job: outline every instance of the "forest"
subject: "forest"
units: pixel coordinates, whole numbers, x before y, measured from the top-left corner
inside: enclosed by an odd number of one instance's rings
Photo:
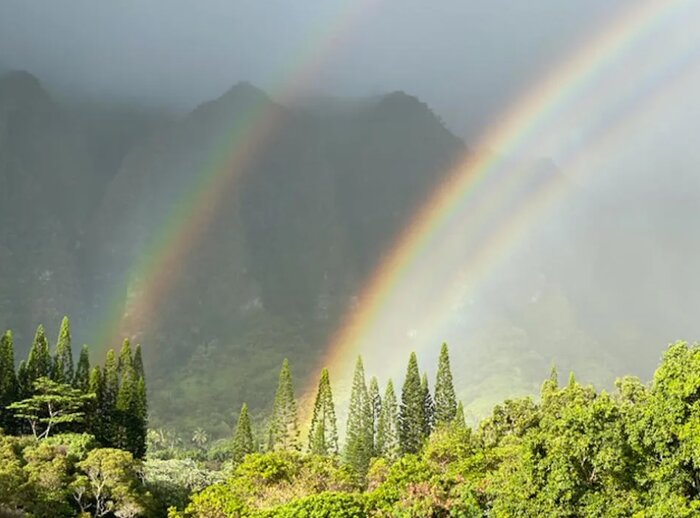
[[[329,371],[321,371],[310,423],[301,422],[290,362],[284,360],[269,413],[262,423],[253,423],[246,404],[241,407],[233,435],[210,443],[206,431],[198,428],[187,441],[164,429],[148,429],[145,375],[140,347],[125,341],[118,355],[108,350],[104,366],[91,366],[85,346],[74,365],[69,320],[65,317],[52,354],[43,326],[39,326],[27,359],[15,366],[13,335],[9,330],[0,339],[0,517],[168,517],[172,518],[265,517],[411,517],[604,516],[667,517],[696,516],[700,509],[700,346],[679,342],[670,345],[649,384],[629,375],[618,379],[611,393],[579,382],[572,372],[563,385],[554,366],[536,398],[509,399],[494,407],[490,416],[474,427],[466,426],[462,402],[456,397],[447,343],[442,345],[434,384],[421,370],[412,352],[399,390],[390,379],[382,389],[374,376],[367,379],[361,357],[356,360],[346,424],[338,422]],[[340,424],[344,424],[344,438],[339,437]]]

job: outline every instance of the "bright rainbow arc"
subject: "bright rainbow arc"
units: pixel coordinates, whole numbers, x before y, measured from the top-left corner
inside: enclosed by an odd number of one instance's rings
[[[456,216],[460,209],[472,196],[479,185],[509,157],[525,146],[529,139],[558,108],[576,96],[581,88],[596,78],[636,41],[642,38],[667,16],[687,2],[657,2],[652,0],[640,8],[624,14],[603,30],[597,38],[570,60],[568,60],[506,113],[502,123],[489,130],[476,146],[476,150],[493,149],[493,153],[480,152],[463,160],[439,187],[398,239],[389,257],[380,265],[362,291],[357,312],[349,316],[332,339],[318,367],[327,366],[336,380],[345,366],[352,364],[352,357],[359,352],[359,345],[374,325],[379,313],[417,257],[426,250],[436,234]],[[526,218],[523,225],[517,226],[487,255],[486,259],[494,259],[508,249],[510,240],[521,233],[525,225],[531,224],[534,218]],[[550,199],[557,188],[546,189],[539,197]],[[310,383],[306,392],[308,401],[315,386]]]
[[[230,190],[242,170],[256,155],[276,128],[277,119],[275,103],[262,101],[251,107],[234,122],[228,135],[224,138],[222,148],[203,170],[194,176],[191,186],[165,218],[166,227],[158,233],[140,260],[129,269],[129,284],[135,284],[132,295],[124,308],[121,297],[115,297],[107,309],[107,314],[97,334],[100,343],[107,347],[114,346],[123,336],[133,337],[141,322],[153,315],[158,303],[167,295],[173,275],[182,268],[190,252],[200,239],[201,233],[214,216],[224,197]],[[342,9],[332,18],[332,24],[326,19],[320,21],[317,29],[295,54],[300,57],[280,71],[277,87],[272,90],[277,99],[282,100],[294,97],[303,91],[357,23],[378,0],[362,0],[358,2],[345,2]]]

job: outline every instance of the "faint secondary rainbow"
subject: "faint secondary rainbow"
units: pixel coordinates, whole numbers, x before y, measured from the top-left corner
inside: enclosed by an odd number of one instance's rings
[[[222,201],[245,166],[251,162],[277,128],[279,122],[278,111],[274,105],[261,100],[248,108],[246,112],[233,121],[228,133],[222,140],[220,148],[203,169],[193,176],[192,183],[174,203],[174,208],[161,218],[164,223],[135,264],[129,269],[128,282],[133,286],[125,308],[122,293],[115,295],[107,309],[108,313],[96,335],[105,347],[114,346],[121,337],[134,335],[144,321],[152,317],[158,304],[167,294],[174,277],[182,268],[190,252],[200,239],[203,229],[210,223]],[[342,44],[358,22],[378,0],[353,1],[344,2],[338,12],[320,19],[316,27],[279,72],[271,91],[276,100],[284,100],[302,93],[316,76],[319,70]]]
[[[335,378],[352,363],[351,357],[358,353],[364,337],[368,335],[385,305],[417,257],[424,253],[439,231],[458,215],[460,210],[471,198],[480,184],[516,153],[524,149],[543,124],[562,107],[575,98],[582,88],[616,63],[620,56],[636,42],[653,31],[655,27],[688,1],[661,2],[653,0],[618,17],[591,42],[586,42],[583,48],[560,66],[514,105],[497,124],[486,133],[475,148],[478,152],[467,157],[454,168],[446,181],[442,183],[397,240],[388,258],[383,261],[362,290],[357,310],[350,315],[332,338],[318,367],[328,366]],[[519,227],[514,225],[485,256],[490,259],[507,251]],[[558,190],[552,189],[540,196],[549,197]],[[525,218],[524,225],[531,224],[534,218]],[[312,391],[314,385],[309,384],[307,394]]]

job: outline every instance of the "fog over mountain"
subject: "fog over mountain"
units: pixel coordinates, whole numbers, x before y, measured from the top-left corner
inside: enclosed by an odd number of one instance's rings
[[[43,321],[54,338],[62,314],[71,314],[77,342],[90,342],[100,351],[115,345],[114,322],[143,344],[148,369],[152,424],[187,429],[202,425],[215,435],[228,434],[232,412],[247,400],[257,418],[265,414],[281,359],[289,357],[300,380],[315,378],[319,359],[364,300],[361,293],[429,198],[467,158],[486,154],[497,162],[470,191],[433,241],[408,267],[365,338],[366,366],[398,381],[404,370],[404,353],[416,348],[431,365],[440,342],[450,342],[457,389],[474,419],[506,395],[532,393],[553,362],[604,388],[622,371],[648,376],[668,341],[700,338],[700,281],[694,259],[700,254],[697,208],[700,197],[700,153],[694,139],[700,129],[697,7],[669,8],[634,31],[624,22],[592,63],[531,102],[543,107],[520,120],[514,138],[489,138],[537,84],[578,59],[599,32],[636,3],[534,1],[448,2],[429,6],[421,2],[265,2],[0,2],[0,328],[14,328],[20,353],[26,353],[34,327]],[[160,241],[200,213],[189,200],[210,174],[227,167],[236,171],[175,258],[158,267],[140,267],[158,254]],[[132,314],[150,274],[166,287],[145,313]],[[243,138],[260,112],[270,121],[249,144]],[[243,149],[247,155],[236,167],[219,158]],[[387,352],[401,351],[399,366],[383,365]]]

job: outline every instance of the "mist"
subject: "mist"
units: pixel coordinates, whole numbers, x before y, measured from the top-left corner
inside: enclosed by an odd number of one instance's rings
[[[85,322],[102,313],[117,284],[124,302],[139,295],[126,271],[187,187],[197,164],[242,104],[260,102],[259,93],[232,86],[247,81],[297,116],[289,116],[290,137],[280,137],[280,156],[249,168],[271,176],[233,194],[203,234],[223,241],[231,269],[225,279],[257,277],[235,285],[235,300],[206,314],[207,322],[186,322],[196,361],[183,360],[184,345],[159,353],[193,372],[234,342],[244,365],[252,353],[251,322],[266,310],[285,323],[258,339],[275,351],[254,363],[266,372],[256,389],[263,390],[284,353],[297,350],[314,357],[363,303],[362,289],[433,191],[465,153],[492,153],[503,158],[415,260],[356,348],[376,370],[399,349],[402,362],[385,369],[382,379],[401,377],[404,353],[414,347],[425,365],[433,364],[443,340],[453,345],[455,362],[465,367],[458,380],[470,413],[478,417],[504,396],[536,392],[538,381],[552,363],[600,386],[610,386],[615,376],[627,372],[648,378],[667,342],[700,338],[700,281],[694,259],[700,254],[697,208],[700,197],[700,152],[694,138],[700,130],[699,84],[700,12],[691,6],[668,10],[596,62],[595,70],[541,98],[543,115],[526,124],[515,146],[491,135],[508,122],[518,103],[586,50],[610,22],[635,10],[638,2],[485,1],[409,2],[339,2],[170,1],[99,3],[86,0],[66,2],[7,1],[0,4],[0,71],[24,70],[37,77],[60,105],[103,107],[73,118],[93,129],[112,124],[95,147],[85,167],[102,174],[93,210],[79,213],[68,249],[90,246],[98,250],[84,296],[58,286],[55,296]],[[358,158],[371,145],[376,115],[363,115],[382,95],[403,91],[426,105],[462,143],[432,128],[440,125],[420,112],[427,134],[440,142],[424,171],[389,178],[372,208],[409,184],[416,189],[385,213],[386,233],[377,238],[359,209],[390,160],[381,157],[370,167]],[[271,223],[248,206],[253,199],[272,215],[266,197],[274,184],[283,191],[298,181],[298,198],[282,198],[288,212],[319,210],[279,236],[269,229],[296,220]],[[204,286],[197,308],[228,298],[209,266],[223,267],[209,247],[193,252],[191,286]],[[279,272],[278,284],[288,286],[290,300],[273,307],[265,280],[273,269],[262,271],[263,251],[295,267]],[[284,254],[311,233],[319,270],[289,282],[310,258]],[[541,185],[554,181],[567,185],[553,200],[522,210]],[[157,310],[159,322],[176,322],[186,306],[170,307],[188,291],[182,287]],[[533,218],[493,257],[487,248],[521,218]],[[306,298],[332,316],[292,316],[289,307]],[[345,179],[344,163],[376,172],[356,185]],[[377,138],[377,147],[389,146],[404,124],[399,116],[387,134]],[[9,303],[8,315],[34,315],[35,306]],[[225,311],[236,312],[242,336],[234,336]],[[369,249],[353,263],[342,255],[353,247]],[[177,340],[164,332],[147,335],[162,344]],[[131,115],[104,116],[115,107],[129,106]],[[397,110],[417,110],[413,100],[399,99]],[[303,226],[327,217],[329,228]],[[330,110],[347,101],[351,115]],[[300,370],[312,377],[313,361]],[[26,340],[31,332],[28,325],[19,334]],[[53,334],[59,321],[46,323]]]

